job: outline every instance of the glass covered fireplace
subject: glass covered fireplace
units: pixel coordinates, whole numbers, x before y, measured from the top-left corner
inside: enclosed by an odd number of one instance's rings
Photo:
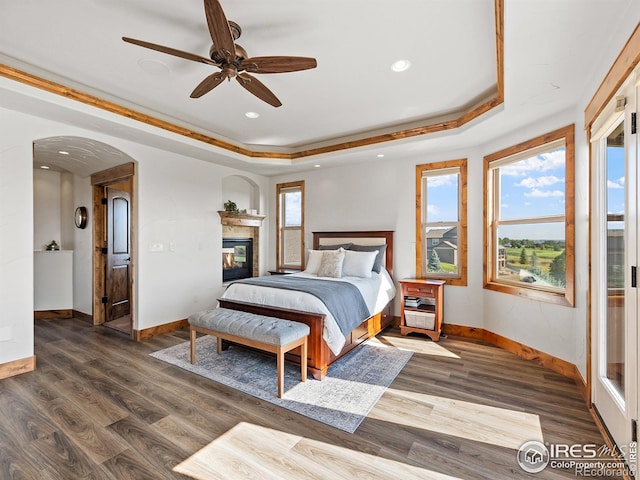
[[[223,282],[226,282],[243,278],[253,277],[253,238],[223,238],[222,258],[223,266]]]

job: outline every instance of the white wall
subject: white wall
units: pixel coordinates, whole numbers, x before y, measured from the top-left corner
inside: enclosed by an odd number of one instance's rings
[[[74,175],[68,172],[62,172],[60,175],[60,232],[61,248],[67,250],[73,250],[74,244],[75,216],[75,207],[73,194],[74,190]],[[37,224],[36,221],[34,228]]]
[[[135,285],[137,296],[135,328],[142,329],[185,318],[196,310],[211,306],[223,291],[221,265],[222,229],[218,212],[225,200],[222,194],[222,179],[232,175],[242,175],[255,183],[260,191],[257,207],[266,205],[267,178],[178,155],[173,153],[13,111],[0,109],[0,242],[0,364],[33,356],[33,313],[34,185],[32,146],[34,140],[59,135],[68,135],[92,138],[115,147],[137,161],[138,202],[137,206],[138,236],[136,265],[138,274]],[[74,309],[91,314],[91,226],[83,230],[73,228],[74,268]],[[91,223],[91,191],[89,180],[75,177],[73,181],[73,211],[78,204],[88,206]],[[58,227],[52,226],[60,239],[60,197],[63,186],[58,186],[57,200],[50,205],[57,204],[56,216]],[[266,245],[260,245],[260,259],[268,258]],[[269,237],[269,226],[266,220],[262,233],[264,240]],[[162,252],[152,252],[150,247],[155,244],[162,244]],[[266,274],[267,266],[263,259],[259,270]],[[50,242],[53,229],[49,230],[45,238]]]
[[[31,135],[33,135],[30,117],[13,113],[0,108],[0,116],[2,123],[0,130],[0,364],[31,357],[34,351],[33,334],[33,252],[34,248],[33,225],[33,171]]]
[[[305,180],[305,242],[307,250],[312,247],[312,231],[357,230],[394,230],[394,280],[416,277],[415,255],[416,250],[415,233],[415,164],[465,158],[472,151],[458,151],[436,154],[430,154],[414,159],[377,160],[339,167],[315,169],[307,172],[271,178],[271,191],[275,193],[275,184],[299,180]],[[482,327],[483,299],[481,289],[482,249],[477,236],[469,236],[469,287],[448,286],[445,290],[445,322],[478,327]],[[482,196],[482,165],[478,166],[470,157],[469,184],[469,196]],[[473,211],[469,210],[470,228],[481,228],[482,207],[481,202],[471,202]],[[400,315],[399,296],[394,303],[394,315]],[[271,238],[271,252],[275,252],[275,231]],[[271,204],[271,216],[275,216],[275,199]]]
[[[33,174],[33,193],[34,217],[33,242],[36,250],[44,250],[46,245],[54,240],[61,246],[61,175],[59,172],[39,169],[34,169]]]
[[[223,197],[222,180],[236,171],[159,150],[140,149],[140,153],[126,151],[138,161],[138,250],[137,263],[139,275],[138,289],[139,329],[184,318],[195,311],[213,306],[222,291],[222,267],[221,263],[222,229],[220,218],[217,212],[228,199]],[[267,182],[258,176],[246,175],[259,185]],[[267,226],[263,226],[263,234],[268,237]],[[264,249],[260,254],[260,258],[266,258]],[[266,270],[265,264],[260,266],[262,272]]]
[[[551,304],[527,299],[508,294],[486,290],[484,294],[484,328],[492,332],[496,333],[572,363],[577,361],[575,336],[576,308]],[[573,123],[577,121],[574,110],[563,112],[518,131],[494,140],[482,146],[479,153],[483,156],[530,139]],[[576,183],[576,209],[582,213],[584,205],[580,202],[588,196],[588,183]],[[585,250],[579,250],[580,256],[576,256],[576,278],[584,278],[587,274],[585,266],[588,262]],[[588,236],[588,222],[585,215],[576,215],[576,239]],[[580,322],[586,322],[586,318],[584,282],[577,282],[581,284],[580,291],[576,290],[576,297],[581,313]],[[584,169],[588,169],[588,159],[576,155],[575,161],[577,178],[584,178]],[[469,231],[470,237],[481,238],[482,230]],[[468,203],[475,203],[482,207],[482,198],[478,198]],[[582,123],[575,125],[576,131],[583,129]],[[483,212],[476,212],[481,217]]]
[[[93,253],[92,226],[93,222],[92,195],[92,189],[89,177],[83,178],[73,174],[72,179],[72,199],[71,212],[75,213],[75,208],[84,205],[87,209],[87,226],[83,229],[76,229],[74,219],[70,220],[73,224],[72,241],[72,247],[74,252],[73,269],[73,309],[91,316],[93,305],[93,295],[92,291],[93,273],[92,257]]]

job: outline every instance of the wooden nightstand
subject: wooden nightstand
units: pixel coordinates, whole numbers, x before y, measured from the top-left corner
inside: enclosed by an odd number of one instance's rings
[[[302,271],[298,269],[277,269],[273,270],[269,270],[270,275],[285,275],[290,274],[299,273]]]
[[[405,279],[400,281],[402,294],[400,331],[403,336],[411,332],[426,334],[434,341],[438,341],[441,333],[443,318],[443,293],[445,281],[421,279]]]

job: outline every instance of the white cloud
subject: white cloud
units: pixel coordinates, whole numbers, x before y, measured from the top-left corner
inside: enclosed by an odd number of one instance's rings
[[[521,177],[533,172],[541,172],[563,168],[565,167],[565,151],[564,148],[561,149],[538,155],[524,159],[500,168],[500,171],[503,175]]]
[[[618,182],[610,181],[612,180],[607,180],[607,188],[612,189],[623,189],[624,187],[624,178],[620,179],[619,178]],[[622,180],[622,182],[619,181]]]
[[[539,187],[546,187],[558,183],[566,181],[564,178],[560,178],[552,175],[550,176],[546,176],[534,177],[530,176],[525,179],[514,185],[520,187],[532,188]]]
[[[438,215],[440,212],[439,208],[437,206],[430,204],[428,204],[427,207],[427,215]]]
[[[547,197],[564,197],[564,192],[557,190],[542,190],[535,188],[523,195],[526,197],[544,198]]]
[[[447,175],[427,176],[427,187],[436,187],[448,185],[452,185],[456,184],[457,179],[458,175],[456,174]]]

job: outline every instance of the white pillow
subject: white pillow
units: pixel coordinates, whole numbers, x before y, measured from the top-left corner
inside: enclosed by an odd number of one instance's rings
[[[342,273],[343,276],[352,276],[366,278],[370,278],[372,275],[372,269],[378,253],[377,250],[369,252],[346,250]]]
[[[311,274],[317,274],[321,261],[322,261],[323,251],[319,250],[312,250],[308,250],[309,254],[305,270],[304,271]]]
[[[337,250],[324,250],[323,253],[321,262],[317,274],[320,277],[327,277],[340,278],[342,275],[342,271],[345,254],[345,250],[341,248]]]

